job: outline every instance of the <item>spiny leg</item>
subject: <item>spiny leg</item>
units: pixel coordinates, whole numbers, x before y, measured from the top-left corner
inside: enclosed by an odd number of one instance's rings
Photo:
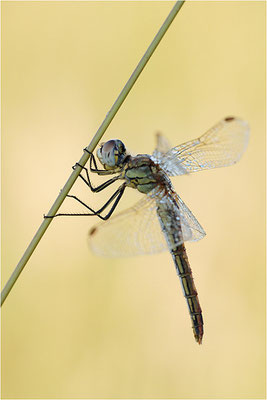
[[[112,170],[103,170],[98,168],[95,157],[93,153],[87,150],[87,148],[83,148],[85,149],[83,150],[89,154],[90,154],[90,163],[89,161],[90,170],[91,172],[96,173],[99,175],[107,175],[112,174],[115,172]],[[94,164],[94,168],[92,167],[92,163]]]
[[[87,168],[83,166],[78,163],[77,162],[73,168],[74,169],[75,169],[77,165],[86,171],[86,180],[80,173],[79,175],[82,180],[88,185],[93,192],[98,192],[102,190],[120,178],[120,175],[109,180],[98,187],[94,188],[91,183],[88,170]],[[88,151],[86,147],[84,150],[85,151],[90,154],[90,164],[89,162],[90,167],[90,171],[99,175],[109,175],[120,172],[120,168],[116,171],[112,170],[114,169],[108,170],[104,170],[98,169],[97,165],[96,160],[92,152]],[[92,161],[94,165],[94,169],[92,166]]]
[[[77,201],[89,210],[92,212],[90,213],[60,213],[53,216],[46,216],[45,214],[44,218],[53,218],[59,216],[97,216],[101,219],[103,220],[107,220],[111,216],[119,202],[124,192],[126,185],[124,182],[113,194],[107,202],[97,211],[94,210],[77,197],[73,195],[67,195],[67,197],[71,197]],[[100,215],[108,206],[115,199],[114,203],[111,208],[109,212],[104,216]]]
[[[81,200],[73,195],[68,195],[65,197],[70,197],[75,199],[85,207],[91,211],[91,213],[59,213],[53,216],[45,215],[44,214],[44,218],[53,218],[56,216],[70,216],[68,215],[77,216],[81,215],[88,216],[95,215],[102,219],[108,219],[111,215],[115,209],[125,189],[125,184],[123,184],[117,190],[105,204],[102,208],[97,211],[95,211]],[[94,192],[99,192],[101,191],[119,179],[121,175],[116,176],[112,178],[98,186],[94,188],[91,183],[88,170],[87,168],[78,163],[77,163],[71,168],[75,169],[77,165],[78,166],[86,171],[86,175],[87,179],[85,178],[79,172],[79,176],[90,189]],[[99,170],[97,167],[96,161],[92,153],[85,149],[83,150],[87,151],[91,155],[90,162],[90,170],[99,174],[100,175],[108,175],[113,174],[121,171],[107,170]],[[104,217],[100,215],[101,213],[116,197],[116,199],[109,213]],[[95,169],[93,169],[91,165],[93,158]]]
[[[93,192],[99,192],[101,191],[113,183],[120,178],[120,175],[117,176],[112,178],[100,185],[94,188],[91,183],[88,170],[87,168],[83,166],[78,163],[76,163],[74,167],[73,165],[73,169],[75,169],[77,165],[78,166],[85,170],[86,174],[86,178],[84,178],[80,173],[79,176],[91,190]],[[109,172],[108,170],[108,174],[111,174],[110,170]],[[113,171],[112,172],[113,174]]]

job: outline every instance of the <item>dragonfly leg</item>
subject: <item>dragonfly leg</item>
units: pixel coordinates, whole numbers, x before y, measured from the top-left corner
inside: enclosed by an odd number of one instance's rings
[[[101,209],[96,212],[96,214],[100,219],[105,220],[109,219],[113,213],[119,202],[123,194],[126,187],[126,183],[123,183],[114,193],[110,198],[104,205]],[[115,198],[115,200],[109,212],[104,216],[99,215],[106,209],[106,207],[114,200]]]
[[[90,180],[88,169],[85,167],[84,167],[78,163],[76,163],[73,167],[74,170],[78,164],[82,169],[84,169],[86,173],[86,178],[84,178],[80,173],[79,176],[91,190],[93,192],[99,192],[101,191],[113,183],[120,178],[120,175],[112,178],[100,185],[96,187],[93,187]]]
[[[119,202],[124,192],[126,185],[124,182],[113,194],[110,198],[100,209],[96,211],[94,210],[77,197],[73,195],[67,195],[67,197],[73,198],[85,207],[90,211],[92,212],[88,213],[60,213],[53,216],[49,216],[45,215],[44,218],[53,218],[59,216],[98,216],[101,220],[106,220],[111,216]],[[100,214],[111,204],[113,200],[115,200],[109,212],[104,216]]]
[[[85,151],[90,154],[90,164],[89,162],[90,167],[90,171],[99,175],[107,175],[112,174],[115,172],[112,170],[103,170],[98,168],[94,154],[86,149],[85,147],[84,150]],[[92,165],[93,162],[93,167]]]

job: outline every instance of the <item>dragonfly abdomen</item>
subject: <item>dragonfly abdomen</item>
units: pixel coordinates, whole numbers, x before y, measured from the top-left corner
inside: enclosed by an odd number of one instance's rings
[[[196,288],[194,282],[185,247],[182,243],[181,245],[171,251],[175,265],[177,273],[180,279],[183,289],[185,298],[186,298],[193,326],[193,330],[196,341],[201,344],[204,331],[203,328],[203,322],[202,311],[200,305]]]
[[[166,202],[158,203],[157,212],[162,231],[164,235],[173,258],[177,273],[180,279],[187,302],[192,323],[193,331],[196,341],[201,345],[203,334],[203,321],[201,308],[199,303],[197,291],[194,282],[185,247],[183,243],[183,235],[181,226],[180,213],[178,205],[172,196],[167,197]]]

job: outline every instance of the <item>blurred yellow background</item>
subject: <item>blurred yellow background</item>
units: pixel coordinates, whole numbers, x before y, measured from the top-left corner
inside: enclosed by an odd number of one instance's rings
[[[125,259],[97,258],[89,252],[86,240],[88,230],[98,221],[94,217],[63,218],[53,221],[2,308],[2,398],[263,398],[265,394],[265,3],[256,1],[188,2],[184,5],[105,135],[104,140],[119,138],[135,153],[152,153],[155,143],[155,132],[162,131],[174,146],[197,137],[226,115],[236,115],[250,122],[251,132],[249,147],[240,162],[235,166],[172,179],[175,188],[207,232],[206,239],[186,246],[204,315],[204,339],[201,347],[194,342],[188,309],[169,253]],[[72,165],[78,160],[173,5],[173,2],[7,2],[2,3],[2,288],[70,174]],[[92,194],[78,183],[71,192],[80,193],[93,208],[103,204],[108,193]],[[132,204],[141,196],[129,189],[119,205],[120,211]],[[61,210],[74,212],[78,206],[68,199]]]

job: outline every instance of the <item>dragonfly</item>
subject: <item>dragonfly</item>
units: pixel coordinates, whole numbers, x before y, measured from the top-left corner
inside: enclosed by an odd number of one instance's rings
[[[194,337],[197,343],[201,344],[204,332],[202,311],[184,243],[188,241],[197,241],[203,238],[206,233],[200,224],[186,205],[175,191],[170,179],[171,177],[214,168],[229,166],[236,163],[241,157],[247,147],[249,135],[249,127],[247,121],[234,117],[226,117],[198,138],[171,148],[167,140],[161,134],[157,134],[157,145],[152,155],[145,154],[131,155],[121,140],[117,139],[111,140],[101,144],[96,155],[102,167],[98,168],[94,154],[90,153],[90,172],[100,175],[116,175],[97,187],[92,186],[88,169],[83,167],[84,173],[79,175],[82,179],[93,192],[100,192],[118,180],[123,182],[109,199],[99,210],[95,211],[76,196],[68,195],[86,207],[89,212],[81,214],[56,214],[56,216],[65,215],[92,215],[97,216],[104,221],[90,229],[88,237],[90,247],[96,255],[109,256],[128,256],[158,253],[162,251],[168,250],[172,256],[175,267],[180,280],[191,318]],[[124,192],[127,187],[136,189],[144,195],[134,206],[112,216]]]

